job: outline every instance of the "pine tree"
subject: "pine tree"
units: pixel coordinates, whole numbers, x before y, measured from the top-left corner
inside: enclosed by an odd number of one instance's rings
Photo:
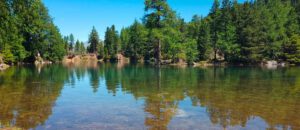
[[[115,26],[113,25],[110,27],[108,27],[105,33],[104,50],[106,54],[105,59],[113,61],[116,61],[117,59],[117,53],[119,52],[120,46],[119,48],[120,44],[119,46],[120,41],[119,38],[118,33],[115,29]]]
[[[288,61],[290,63],[299,65],[300,63],[300,36],[298,35],[294,35],[290,38],[289,42],[286,43],[282,45],[283,47],[283,60]]]
[[[48,46],[47,50],[44,53],[44,57],[46,60],[55,61],[53,62],[61,61],[64,55],[65,56],[67,54],[67,50],[64,48],[65,46],[64,42],[60,33],[58,30],[58,28],[52,23],[49,28],[49,33],[48,38],[49,38],[46,43]],[[46,55],[47,54],[49,55]]]
[[[141,24],[137,21],[135,21],[133,25],[129,28],[129,38],[127,46],[125,52],[126,56],[129,56],[132,62],[133,60],[134,62],[142,58],[143,57],[144,49],[145,49],[144,47],[146,43],[147,38],[146,40],[147,33],[143,25]]]
[[[208,59],[208,54],[207,54],[210,44],[211,46],[210,41],[211,43],[210,38],[210,33],[209,24],[206,19],[202,20],[201,21],[201,22],[197,36],[197,45],[198,55],[199,53],[198,58],[198,60],[203,61],[207,59]]]
[[[279,58],[281,46],[287,39],[286,31],[285,30],[285,26],[288,21],[288,17],[290,10],[290,8],[280,0],[273,0],[271,1],[259,1],[261,12],[261,19],[263,22],[261,31],[264,32],[265,40],[263,52],[263,57],[270,60],[276,60]]]
[[[162,35],[159,29],[160,29],[167,25],[168,24],[164,24],[164,20],[168,21],[170,14],[172,14],[170,9],[166,1],[167,0],[146,0],[145,3],[145,10],[146,14],[144,17],[144,21],[147,28],[150,29],[149,35],[150,34],[152,35],[151,40],[149,37],[149,41],[151,44],[155,44],[153,45],[154,49],[154,56],[156,59],[157,64],[160,64],[161,60],[161,37]]]
[[[197,45],[196,40],[188,40],[185,44],[185,52],[187,64],[192,65],[193,65],[193,62],[197,60],[197,56],[199,55],[197,49]]]
[[[120,33],[120,37],[121,47],[122,53],[126,53],[123,51],[126,51],[127,45],[128,47],[129,39],[129,28],[122,28]]]
[[[75,44],[75,54],[80,54],[80,41],[78,39]]]
[[[234,61],[239,58],[237,58],[239,53],[239,48],[237,43],[236,45],[236,27],[233,22],[232,7],[232,3],[229,1],[231,0],[224,0],[222,1],[221,14],[219,24],[220,28],[219,32],[220,38],[220,50],[224,53],[224,57],[226,61]]]
[[[70,34],[69,39],[69,50],[72,54],[74,50],[75,39],[73,34]]]
[[[209,15],[211,19],[211,23],[210,27],[211,35],[212,46],[214,51],[214,60],[217,60],[217,53],[219,49],[219,37],[220,23],[219,25],[221,12],[220,9],[220,4],[218,0],[214,0],[214,1],[211,11],[210,9],[210,13]]]
[[[105,56],[104,44],[103,41],[100,41],[99,45],[98,43],[98,49],[99,47],[98,51],[98,55],[99,59],[103,59]]]
[[[98,49],[99,39],[100,41],[99,36],[97,31],[94,26],[89,36],[89,41],[88,42],[90,43],[89,52],[92,53],[98,53]]]
[[[80,51],[79,51],[81,55],[85,54],[86,53],[86,49],[84,43],[82,42],[80,42]]]
[[[261,26],[262,22],[260,19],[260,14],[259,7],[255,2],[255,4],[248,2],[243,3],[243,5],[239,6],[235,4],[234,5],[234,6],[237,11],[235,11],[236,13],[236,18],[237,16],[235,23],[237,26],[237,43],[239,44],[240,48],[240,55],[238,61],[244,63],[256,63],[262,60],[262,58],[261,51],[264,45],[263,44],[264,34],[266,34],[259,30],[261,30]]]
[[[3,57],[11,57],[12,54],[13,58],[11,58],[8,60],[6,60],[11,62],[15,61],[19,62],[22,61],[27,56],[27,52],[26,52],[24,47],[22,46],[23,38],[19,35],[19,31],[17,25],[16,17],[14,16],[9,2],[3,0],[1,1],[0,2],[0,27],[0,52],[4,53],[3,51],[7,51],[5,52],[8,56],[3,55],[5,56]],[[8,48],[12,50],[4,50],[4,48],[8,49]]]
[[[48,10],[40,0],[33,0],[35,1],[27,0],[22,1],[18,0],[7,1],[3,0],[0,3],[0,20],[1,18],[0,27],[0,52],[5,46],[11,50],[5,52],[7,55],[9,51],[13,56],[14,62],[21,62],[25,60],[31,62],[29,61],[33,61],[36,54],[40,53],[45,60],[53,60],[53,55],[60,57],[54,59],[61,59],[62,55],[60,54],[64,54],[65,50],[64,48],[55,50],[59,50],[59,52],[53,53],[52,50],[63,43],[61,36],[57,28],[53,23],[51,18],[48,13]]]
[[[196,39],[198,36],[200,30],[199,30],[201,25],[202,19],[202,18],[197,15],[194,15],[190,23],[188,23],[188,28],[187,33],[188,33],[187,35],[188,37]]]

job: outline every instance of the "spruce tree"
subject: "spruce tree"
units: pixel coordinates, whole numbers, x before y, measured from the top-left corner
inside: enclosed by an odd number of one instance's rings
[[[89,36],[89,38],[88,42],[90,45],[89,49],[89,53],[98,53],[98,45],[100,40],[99,37],[97,30],[95,28],[94,26]]]
[[[209,23],[204,19],[205,20],[201,20],[201,22],[197,36],[197,44],[198,56],[198,60],[203,61],[208,59],[209,58],[207,53],[210,45],[211,45],[210,42],[211,42],[210,35]]]
[[[290,63],[299,65],[300,63],[300,36],[298,35],[293,35],[287,43],[283,44],[283,60],[288,61]]]
[[[218,0],[214,0],[214,2],[209,14],[209,15],[211,19],[210,27],[211,35],[212,46],[214,53],[214,61],[217,60],[217,53],[219,49],[219,37],[220,33],[219,35],[220,25],[220,17],[221,13],[220,8],[220,4]]]
[[[80,41],[78,39],[75,44],[75,52],[76,54],[80,54]]]
[[[115,27],[113,24],[111,27],[107,27],[107,29],[105,33],[104,48],[105,54],[105,56],[106,54],[105,59],[113,61],[116,61],[117,59],[117,53],[119,52],[120,46],[119,48],[120,44],[119,46],[120,41],[119,38],[118,33],[115,29]]]
[[[82,55],[86,53],[86,49],[84,43],[82,42],[80,42],[80,54]]]
[[[69,50],[72,54],[74,50],[75,40],[74,35],[72,34],[70,34],[69,39]]]
[[[146,40],[147,33],[143,25],[141,24],[137,21],[135,21],[131,27],[129,29],[129,38],[127,46],[125,52],[126,55],[130,57],[131,61],[135,61],[134,62],[142,58],[143,57],[143,53],[145,48],[144,47],[146,43],[147,38]]]
[[[228,61],[234,61],[237,59],[239,52],[239,47],[237,43],[236,45],[236,27],[233,22],[232,7],[232,3],[229,1],[231,0],[223,0],[222,3],[220,19],[218,27],[219,26],[220,44],[220,49],[224,55],[225,60]]]
[[[153,54],[156,59],[157,64],[160,64],[161,60],[161,37],[162,35],[159,29],[163,28],[166,24],[163,24],[163,20],[167,20],[167,19],[170,14],[170,9],[166,1],[167,0],[145,0],[145,10],[146,14],[144,17],[144,21],[147,28],[150,29],[149,35],[150,33],[152,37],[150,37],[148,42],[152,44],[154,52],[154,54]]]

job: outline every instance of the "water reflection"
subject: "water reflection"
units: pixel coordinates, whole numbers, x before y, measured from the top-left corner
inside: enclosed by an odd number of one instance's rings
[[[39,67],[14,67],[4,72],[0,72],[0,128],[47,129],[151,129],[155,130],[178,129],[242,129],[300,129],[300,68],[286,68],[274,70],[270,70],[259,68],[187,68],[165,67],[160,69],[145,65],[126,65],[89,63],[77,65],[72,64],[64,65],[55,65]]]
[[[0,73],[0,127],[9,127],[13,126],[19,128],[28,129],[33,128],[44,123],[52,113],[52,108],[63,87],[64,82],[69,76],[65,69],[59,66],[55,65],[50,67],[46,67],[41,70],[35,68],[29,67],[23,68],[16,67]]]

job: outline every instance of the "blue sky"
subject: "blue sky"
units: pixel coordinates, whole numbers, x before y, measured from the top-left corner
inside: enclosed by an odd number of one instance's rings
[[[89,33],[94,25],[99,33],[102,40],[107,26],[115,25],[119,31],[122,27],[127,27],[136,19],[140,20],[144,14],[144,0],[43,0],[44,3],[49,10],[50,15],[54,18],[54,23],[59,27],[60,31],[63,35],[67,35],[73,33],[76,39],[83,41],[87,41]],[[208,14],[214,0],[167,0],[172,9],[174,10],[182,17],[188,22],[195,14],[204,16]],[[238,0],[243,1],[245,0]]]

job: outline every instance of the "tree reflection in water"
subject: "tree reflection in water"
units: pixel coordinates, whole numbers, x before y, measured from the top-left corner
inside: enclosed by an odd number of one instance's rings
[[[209,126],[198,125],[190,126],[187,124],[180,125],[178,116],[183,106],[179,104],[186,100],[190,100],[192,104],[184,104],[199,108],[205,108],[210,122],[210,126],[215,126],[219,128],[247,127],[249,121],[260,118],[266,122],[269,129],[300,129],[300,101],[300,69],[296,68],[289,68],[274,70],[268,70],[260,68],[185,68],[167,67],[157,68],[145,65],[131,65],[99,64],[98,63],[87,65],[57,65],[45,66],[41,68],[29,67],[14,67],[4,72],[0,72],[0,127],[14,127],[26,129],[34,128],[44,124],[52,114],[52,110],[63,88],[68,84],[75,86],[77,82],[88,80],[86,85],[91,87],[92,93],[98,93],[100,87],[106,87],[107,92],[113,96],[117,96],[119,91],[124,94],[131,95],[138,101],[143,101],[143,110],[145,114],[144,121],[144,126],[149,129],[158,130],[164,130],[170,128],[179,128],[186,129],[193,127],[200,129],[209,128]],[[197,115],[180,118],[186,122],[195,122],[194,118],[207,118]],[[185,108],[185,112],[192,114],[192,110]]]
[[[54,65],[50,67],[45,67],[41,69],[33,67],[14,67],[4,72],[0,73],[0,112],[0,127],[15,127],[25,129],[35,128],[36,126],[41,125],[45,122],[52,113],[52,108],[56,100],[59,95],[64,83],[69,77],[67,70],[58,65]]]

